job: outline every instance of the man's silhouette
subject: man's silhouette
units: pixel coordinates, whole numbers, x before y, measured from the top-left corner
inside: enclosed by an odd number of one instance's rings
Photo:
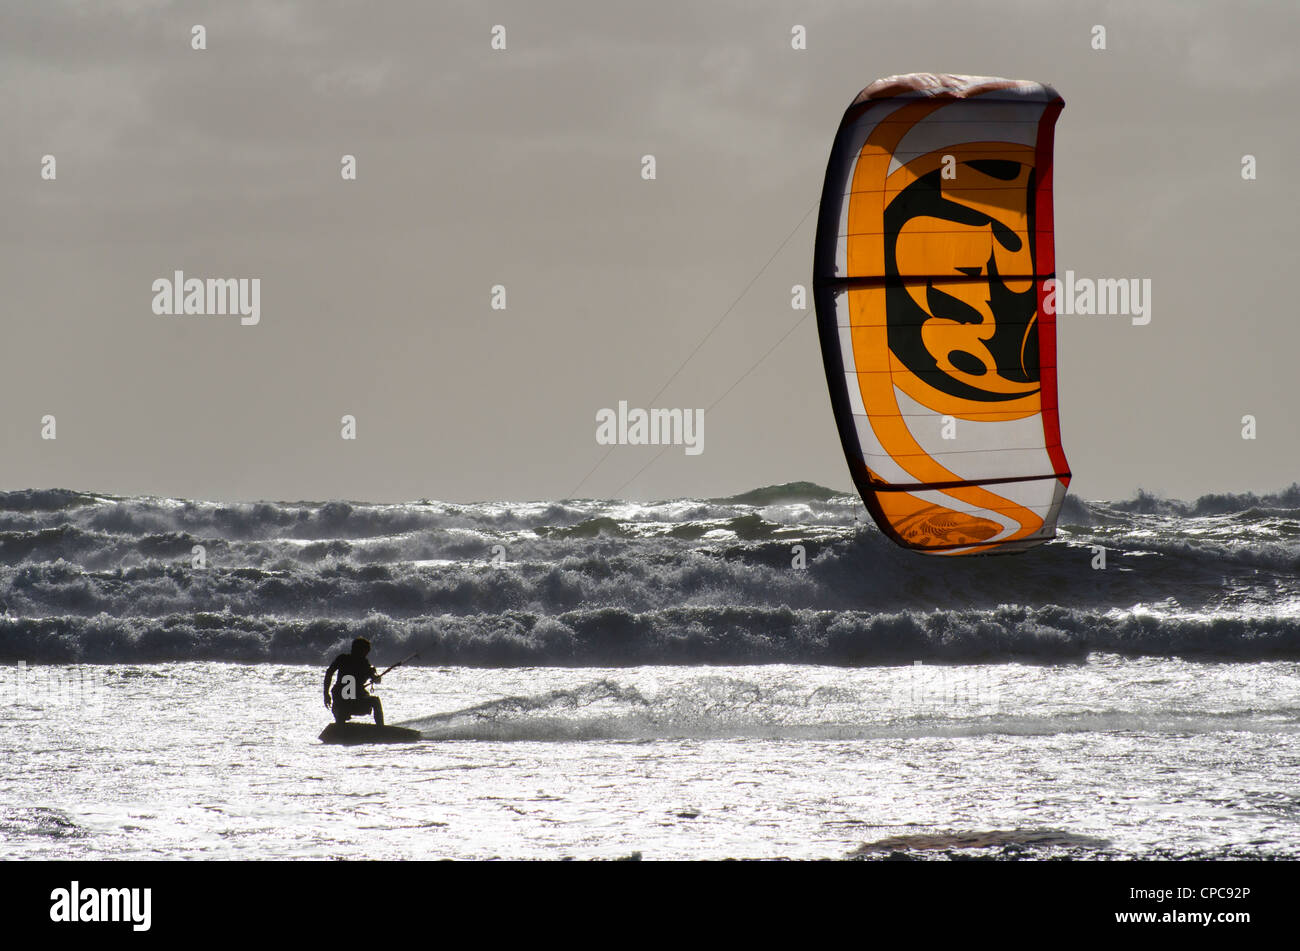
[[[366,686],[370,681],[379,682],[380,677],[366,659],[371,647],[368,639],[359,637],[352,642],[351,653],[338,655],[327,669],[324,680],[324,702],[327,709],[332,708],[336,722],[344,723],[352,716],[363,716],[373,712],[374,722],[381,727],[384,723],[382,708],[379,698],[367,693]],[[331,678],[337,673],[339,677],[331,689]]]

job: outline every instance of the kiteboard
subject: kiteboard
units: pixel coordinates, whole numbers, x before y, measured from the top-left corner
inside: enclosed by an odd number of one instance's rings
[[[353,745],[377,743],[393,743],[414,742],[421,739],[421,733],[417,730],[393,726],[380,726],[368,723],[336,723],[328,725],[318,737],[322,742],[330,744]]]

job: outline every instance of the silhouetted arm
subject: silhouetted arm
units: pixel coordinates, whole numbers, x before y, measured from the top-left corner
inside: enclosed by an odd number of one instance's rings
[[[324,676],[324,704],[328,710],[331,706],[331,681],[334,675],[338,670],[340,665],[338,659],[331,663]]]

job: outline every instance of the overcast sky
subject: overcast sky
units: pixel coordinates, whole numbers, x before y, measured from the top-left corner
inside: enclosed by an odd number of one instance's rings
[[[1083,498],[1127,497],[1139,486],[1174,496],[1278,488],[1300,478],[1300,317],[1297,306],[1300,5],[1292,3],[782,2],[198,2],[7,0],[0,9],[0,265],[5,335],[0,351],[0,488],[54,487],[220,499],[536,499],[568,496],[606,450],[595,443],[596,411],[622,400],[644,407],[739,295],[739,303],[654,405],[709,407],[798,321],[789,288],[810,279],[816,203],[839,116],[861,88],[880,76],[917,71],[970,73],[1051,82],[1067,100],[1056,134],[1057,271],[1153,281],[1152,323],[1092,317],[1059,317],[1060,398],[1065,449]],[[795,479],[851,488],[832,418],[811,309],[796,330],[706,416],[702,455],[670,449],[623,489],[658,449],[619,446],[582,487],[580,496],[716,496]],[[188,276],[261,278],[261,322],[155,316],[151,283],[180,269]],[[1257,156],[1258,180],[1242,181],[1242,155]],[[357,156],[357,181],[340,178],[342,155]],[[506,285],[507,310],[489,308],[492,285]],[[340,439],[342,415],[357,417],[358,439]],[[190,49],[192,25],[206,26],[207,50]],[[806,26],[808,50],[790,49],[793,25]],[[1257,417],[1258,439],[1241,439],[1242,415]],[[57,180],[40,179],[43,155],[56,156]],[[642,155],[656,156],[657,180],[641,179]],[[57,417],[57,440],[40,439],[45,414]],[[491,50],[493,25],[506,26],[506,51]],[[1091,49],[1093,25],[1106,26],[1107,50]]]

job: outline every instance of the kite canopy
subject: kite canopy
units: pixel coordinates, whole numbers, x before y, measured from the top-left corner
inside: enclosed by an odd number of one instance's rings
[[[1052,538],[1071,475],[1061,445],[1057,402],[1054,316],[1043,306],[1054,271],[1052,208],[1052,149],[1055,121],[1065,103],[1050,85],[996,78],[920,73],[879,79],[861,91],[843,117],[832,148],[820,209],[814,264],[815,301],[827,379],[841,439],[856,486],[880,528],[901,546],[935,554],[966,554],[1020,551]]]

